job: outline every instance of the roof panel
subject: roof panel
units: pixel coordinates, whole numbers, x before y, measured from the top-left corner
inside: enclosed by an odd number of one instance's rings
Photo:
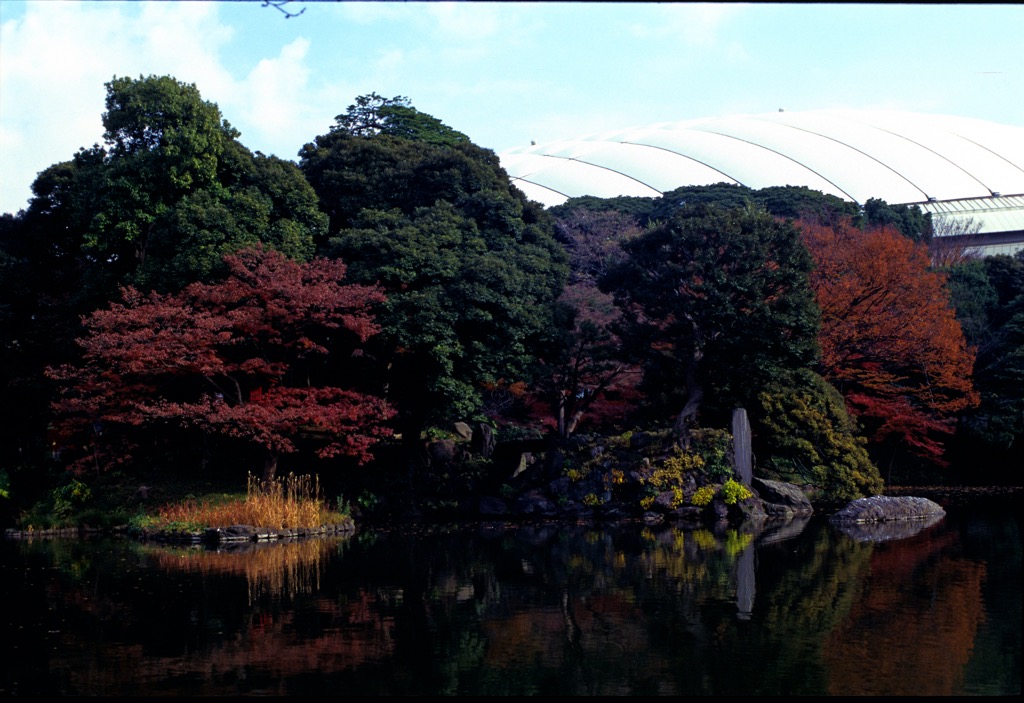
[[[572,197],[587,195],[604,198],[622,196],[660,197],[661,192],[629,176],[604,168],[564,157],[539,156],[519,163],[528,163],[528,167],[520,171],[512,163],[508,166],[502,165],[514,180],[520,178]]]
[[[624,142],[662,149],[691,158],[726,176],[729,181],[736,182],[755,189],[781,184],[804,185],[838,197],[851,198],[838,185],[786,155],[752,143],[719,134],[694,130],[676,130],[667,126],[661,129],[643,129],[621,133],[618,137]],[[704,185],[676,179],[670,189],[686,185]]]
[[[993,192],[1005,194],[1024,193],[1024,129],[964,118],[892,112],[819,111],[776,113],[660,123],[502,153],[502,164],[513,178],[522,177],[570,196],[589,194],[604,197],[669,190],[684,185],[737,182],[756,189],[781,185],[803,186],[859,202],[878,197],[893,204],[987,196]],[[554,166],[536,160],[557,157],[578,167]]]

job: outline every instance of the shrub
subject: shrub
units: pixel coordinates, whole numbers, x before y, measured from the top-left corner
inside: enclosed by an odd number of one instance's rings
[[[692,504],[699,507],[703,507],[711,503],[716,493],[716,490],[714,486],[704,486],[697,489],[691,499]]]
[[[746,486],[730,478],[722,485],[721,492],[724,502],[728,505],[735,505],[738,501],[750,498],[753,494]]]
[[[694,430],[691,435],[691,445],[693,450],[702,461],[704,471],[712,480],[719,481],[734,474],[730,459],[730,455],[733,439],[731,433],[725,430],[705,428]]]
[[[766,440],[759,454],[770,458],[765,464],[779,473],[794,472],[795,476],[779,476],[785,480],[821,486],[826,499],[833,501],[849,500],[878,493],[882,490],[883,482],[877,468],[867,454],[864,438],[859,435],[857,425],[849,415],[841,394],[819,375],[805,369],[792,374],[760,394],[762,435]]]

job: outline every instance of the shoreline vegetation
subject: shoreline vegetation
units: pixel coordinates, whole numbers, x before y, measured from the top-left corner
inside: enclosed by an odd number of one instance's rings
[[[289,540],[351,534],[360,529],[349,515],[337,523],[281,529],[271,527],[239,524],[234,525],[208,526],[197,529],[156,528],[139,532],[124,524],[111,528],[80,526],[36,529],[5,528],[5,539],[25,539],[86,538],[103,535],[123,536],[147,542],[217,546],[229,543],[270,543]],[[1020,499],[1024,494],[1024,486],[892,486],[883,491],[885,496],[913,496],[930,498],[946,507],[986,498]],[[522,518],[489,519],[479,518],[462,524],[469,525],[498,522],[513,524],[526,523]],[[568,522],[577,525],[579,521],[561,518],[544,520],[553,523]],[[630,522],[641,522],[641,518],[631,518]],[[388,526],[374,525],[374,529]],[[593,520],[599,524],[603,520]]]
[[[3,535],[8,539],[88,538],[95,536],[118,536],[146,542],[201,545],[213,547],[244,543],[274,543],[300,539],[352,534],[359,529],[381,529],[411,522],[423,528],[454,524],[468,526],[487,523],[528,524],[539,522],[580,524],[649,523],[643,515],[611,506],[595,511],[591,505],[553,515],[524,514],[425,515],[413,508],[405,520],[371,519],[358,524],[353,515],[361,511],[340,496],[333,504],[325,498],[318,476],[289,474],[267,482],[249,473],[245,494],[216,491],[194,493],[186,487],[140,486],[131,498],[149,501],[126,521],[117,519],[114,509],[100,520],[94,507],[66,517],[62,525],[7,527]],[[911,496],[930,499],[945,507],[964,505],[972,501],[991,498],[1019,499],[1024,493],[1024,486],[909,486],[887,485],[879,495],[894,497]],[[722,511],[706,504],[683,517],[677,513],[676,520],[658,521],[662,526],[697,527],[724,520],[732,527],[740,526],[752,517],[748,507]],[[828,514],[842,507],[831,503],[817,503],[814,511]],[[150,501],[153,494],[169,496],[163,501]]]

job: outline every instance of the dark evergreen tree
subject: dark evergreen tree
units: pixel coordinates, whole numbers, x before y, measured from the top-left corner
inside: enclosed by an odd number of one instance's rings
[[[962,416],[958,430],[955,457],[966,469],[963,476],[965,480],[1013,484],[1019,481],[1019,467],[1024,460],[1024,251],[1012,256],[999,254],[953,266],[949,272],[949,283],[958,318],[968,341],[977,351],[972,377],[981,397],[980,405]]]
[[[611,271],[602,281],[602,287],[613,292],[629,323],[623,334],[647,363],[648,386],[670,391],[675,403],[676,428],[685,444],[689,430],[701,419],[724,423],[734,406],[752,407],[761,389],[783,371],[810,366],[817,356],[818,310],[807,280],[812,262],[796,228],[755,207],[726,209],[713,205],[689,205],[677,210],[667,221],[624,244],[629,259]]]
[[[351,281],[382,284],[389,297],[377,319],[384,330],[371,350],[378,363],[378,382],[399,412],[400,431],[411,448],[418,443],[423,429],[430,424],[472,418],[480,409],[483,391],[489,384],[521,378],[534,356],[537,342],[551,322],[551,309],[568,276],[564,252],[553,236],[553,219],[513,187],[493,152],[474,145],[441,122],[412,108],[401,98],[385,100],[373,95],[358,100],[330,131],[302,149],[300,165],[331,218],[331,236],[324,252],[347,262]]]

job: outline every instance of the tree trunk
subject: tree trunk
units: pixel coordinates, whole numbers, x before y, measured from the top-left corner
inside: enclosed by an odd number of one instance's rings
[[[557,427],[559,437],[566,438],[570,435],[567,426],[566,407],[568,403],[567,398],[567,392],[563,390],[558,392],[557,416]]]
[[[279,454],[277,451],[268,450],[265,459],[263,474],[263,483],[268,484],[275,479],[278,464]]]
[[[697,374],[703,354],[703,350],[699,348],[694,350],[688,365],[685,378],[687,393],[687,397],[682,410],[677,417],[673,428],[680,446],[685,450],[689,450],[690,442],[690,432],[697,424],[700,407],[703,397],[703,390],[697,379]]]

